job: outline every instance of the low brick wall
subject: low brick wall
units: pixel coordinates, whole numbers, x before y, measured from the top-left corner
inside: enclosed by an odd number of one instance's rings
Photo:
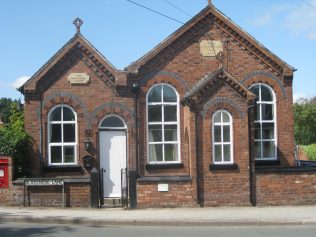
[[[64,178],[65,188],[64,199],[67,207],[89,207],[90,203],[90,178]],[[62,186],[30,186],[25,188],[25,204],[32,206],[62,206]],[[22,179],[12,181],[12,173],[13,167],[12,162],[12,158],[9,156],[0,155],[0,159],[6,159],[8,162],[8,187],[4,188],[0,188],[0,205],[5,206],[19,206],[23,205],[24,201],[24,180]]]
[[[197,193],[193,190],[192,181],[187,182],[165,181],[160,182],[158,181],[138,181],[137,190],[137,200],[138,208],[164,207],[197,207],[197,201],[196,203],[195,193]],[[168,184],[168,191],[158,191],[158,184]]]
[[[291,168],[287,168],[271,170],[257,170],[256,180],[257,192],[256,191],[257,201],[257,205],[303,205],[316,204],[316,168],[307,168],[293,167]]]

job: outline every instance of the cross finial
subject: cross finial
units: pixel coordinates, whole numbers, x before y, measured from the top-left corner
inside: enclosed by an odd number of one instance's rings
[[[73,23],[76,27],[77,33],[80,33],[80,28],[83,23],[83,21],[79,18],[77,17],[73,22]]]
[[[208,5],[211,6],[212,4],[212,0],[208,0]]]

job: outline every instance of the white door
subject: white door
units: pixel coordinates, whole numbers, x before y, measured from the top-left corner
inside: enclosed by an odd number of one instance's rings
[[[104,187],[104,197],[119,198],[121,197],[121,170],[126,168],[126,131],[100,131],[100,166],[104,170],[103,174],[104,180],[103,179]]]

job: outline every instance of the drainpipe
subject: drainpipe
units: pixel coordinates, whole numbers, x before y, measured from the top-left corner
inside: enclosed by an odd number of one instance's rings
[[[195,110],[195,131],[196,149],[196,179],[197,197],[197,204],[201,206],[200,188],[199,187],[200,176],[199,171],[199,150],[198,133],[198,119],[197,110]]]
[[[38,159],[39,157],[40,167],[40,176],[43,176],[43,165],[44,167],[43,160],[43,145],[44,147],[43,140],[43,123],[42,125],[43,121],[42,111],[43,103],[43,96],[41,93],[40,98],[40,141],[39,154]]]
[[[256,100],[249,106],[248,107],[248,133],[249,153],[249,178],[250,186],[249,184],[250,190],[250,201],[253,206],[256,206],[256,183],[255,170],[253,158],[253,149],[252,128],[253,127],[252,124],[253,117],[252,115],[254,111],[254,109],[256,105]]]
[[[134,82],[132,86],[132,92],[135,96],[135,102],[134,100],[135,106],[135,127],[136,131],[135,132],[136,140],[135,144],[136,156],[136,171],[131,172],[131,170],[129,173],[131,186],[129,190],[130,200],[130,206],[132,209],[137,208],[137,190],[136,192],[137,179],[139,175],[139,126],[139,118],[138,113],[139,105],[138,107],[139,102],[138,97],[140,88],[137,82]]]

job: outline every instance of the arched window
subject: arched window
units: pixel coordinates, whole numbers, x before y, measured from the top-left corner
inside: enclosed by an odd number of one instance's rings
[[[213,116],[212,123],[213,151],[213,160],[214,164],[229,164],[233,163],[233,146],[232,123],[232,118],[230,114],[226,111],[224,110],[220,110],[215,112]]]
[[[273,159],[277,159],[276,142],[277,144],[276,135],[276,118],[275,114],[276,108],[275,95],[272,89],[268,86],[264,84],[261,83],[251,86],[250,90],[257,96],[257,105],[255,108],[254,122],[255,130],[255,149],[256,159],[261,160]]]
[[[147,134],[148,144],[148,161],[151,163],[163,163],[180,162],[179,148],[179,103],[178,94],[174,88],[166,84],[157,84],[151,88],[147,94],[147,120],[148,130]]]
[[[126,129],[126,127],[124,123],[121,118],[115,115],[111,115],[106,117],[101,121],[99,128],[102,129]]]
[[[76,149],[77,143],[77,116],[73,109],[68,106],[64,105],[60,105],[55,107],[49,112],[48,117],[48,147],[49,161],[49,165],[65,165],[76,164],[77,160],[77,153]]]

